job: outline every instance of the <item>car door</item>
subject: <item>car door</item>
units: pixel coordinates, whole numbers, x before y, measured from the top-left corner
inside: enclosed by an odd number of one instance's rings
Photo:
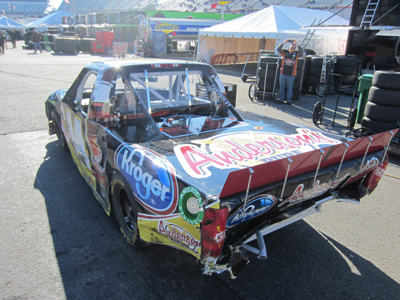
[[[73,159],[77,166],[79,171],[89,185],[95,193],[96,198],[98,198],[96,186],[96,177],[91,163],[92,157],[86,134],[86,121],[89,107],[97,74],[97,70],[84,69],[80,74],[68,91],[61,104],[61,114],[63,131],[68,142],[72,147],[70,147]]]

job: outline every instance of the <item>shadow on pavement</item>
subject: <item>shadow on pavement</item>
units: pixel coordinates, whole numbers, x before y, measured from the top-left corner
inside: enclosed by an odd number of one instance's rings
[[[35,187],[41,191],[45,199],[54,247],[67,299],[184,299],[351,299],[396,299],[400,291],[400,285],[371,263],[336,241],[320,233],[303,221],[268,235],[266,241],[269,258],[265,260],[257,260],[254,254],[250,254],[250,264],[245,267],[237,279],[231,280],[228,273],[210,276],[203,275],[200,266],[192,255],[164,246],[152,246],[139,251],[134,250],[125,241],[117,230],[112,217],[107,217],[101,206],[94,198],[89,188],[81,177],[69,154],[61,149],[57,141],[46,144],[47,154],[35,177]]]

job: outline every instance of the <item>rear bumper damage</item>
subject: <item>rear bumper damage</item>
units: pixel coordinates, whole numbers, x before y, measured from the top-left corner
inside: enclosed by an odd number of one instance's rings
[[[261,229],[245,240],[244,244],[234,247],[230,246],[230,258],[227,263],[221,265],[221,261],[227,259],[216,259],[209,256],[205,262],[204,274],[209,275],[215,273],[219,274],[225,271],[229,272],[232,279],[236,278],[239,273],[242,269],[249,261],[247,254],[249,252],[256,254],[258,259],[267,259],[267,250],[264,239],[265,236],[275,231],[285,227],[303,219],[317,212],[321,212],[322,205],[329,201],[360,203],[357,200],[348,198],[341,198],[337,193],[333,193],[332,195],[315,202],[307,208],[298,210],[294,209],[281,215],[275,220],[265,227]],[[257,239],[258,248],[257,248],[248,244]]]

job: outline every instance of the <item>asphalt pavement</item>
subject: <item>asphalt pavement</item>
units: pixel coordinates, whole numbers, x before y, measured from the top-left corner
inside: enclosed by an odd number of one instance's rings
[[[240,299],[399,299],[400,291],[400,158],[392,155],[386,172],[374,193],[357,204],[331,202],[323,205],[322,211],[265,237],[268,260],[259,260],[250,253],[250,262],[235,280],[230,279],[229,274],[207,276],[202,274],[201,265],[190,255],[166,246],[151,246],[142,251],[133,250],[120,235],[112,218],[108,218],[74,165],[69,153],[62,150],[55,136],[47,135],[47,121],[44,109],[44,100],[57,89],[69,87],[84,65],[90,62],[114,59],[110,57],[85,54],[71,55],[48,52],[33,54],[33,50],[22,50],[22,42],[18,42],[18,47],[12,50],[10,42],[5,55],[0,55],[0,192],[0,250],[0,299]],[[292,106],[276,104],[271,101],[251,101],[247,95],[251,81],[243,83],[240,77],[240,68],[217,67],[223,82],[237,85],[236,106],[241,109],[326,131],[343,134],[347,131],[346,125],[352,97],[344,94],[330,96],[326,99],[323,123],[315,125],[312,121],[312,114],[315,103],[324,100],[318,96],[302,95]],[[338,99],[338,106],[334,127],[333,116]]]

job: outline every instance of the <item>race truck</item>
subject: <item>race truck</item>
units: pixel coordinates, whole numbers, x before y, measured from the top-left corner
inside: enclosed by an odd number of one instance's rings
[[[123,238],[136,249],[152,244],[168,245],[191,254],[201,263],[205,275],[229,271],[234,278],[248,262],[248,252],[255,253],[258,258],[267,258],[264,236],[320,210],[323,203],[334,200],[358,203],[361,198],[374,191],[388,163],[387,147],[394,132],[385,132],[355,140],[237,109],[227,99],[223,84],[212,66],[200,63],[165,60],[139,60],[135,61],[112,61],[92,63],[84,67],[69,89],[58,90],[49,96],[45,103],[46,114],[49,121],[49,133],[57,135],[60,146],[70,153],[81,174],[108,216],[113,213]],[[250,241],[257,240],[258,247]]]

